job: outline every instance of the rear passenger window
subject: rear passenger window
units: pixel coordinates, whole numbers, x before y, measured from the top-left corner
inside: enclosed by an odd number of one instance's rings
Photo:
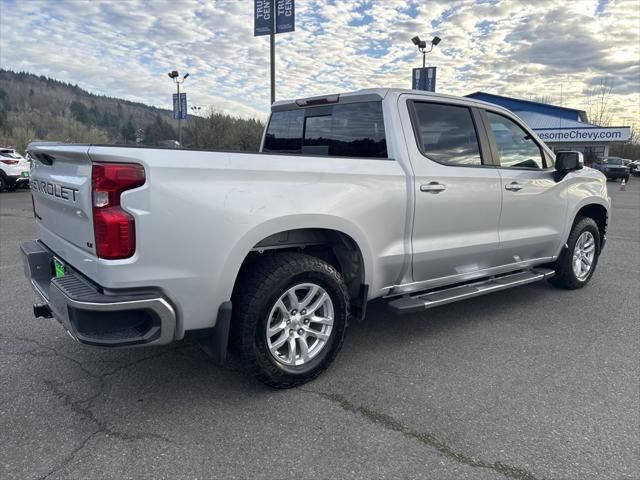
[[[380,158],[388,158],[381,101],[374,101],[313,107],[273,113],[266,133],[263,151],[315,155]]]
[[[418,145],[425,156],[437,162],[449,165],[466,166],[482,165],[482,163],[477,135],[470,110],[466,107],[430,103],[414,102],[415,117],[414,119]]]

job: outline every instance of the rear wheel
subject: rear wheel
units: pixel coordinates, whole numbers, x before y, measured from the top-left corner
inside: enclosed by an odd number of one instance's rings
[[[297,253],[286,253],[266,256],[243,273],[234,292],[233,301],[234,318],[232,324],[232,337],[244,368],[264,383],[276,388],[290,388],[307,382],[316,377],[329,366],[342,346],[348,322],[349,308],[347,289],[341,276],[331,265],[317,258]]]
[[[578,217],[573,227],[567,243],[568,248],[564,249],[557,261],[552,265],[557,274],[548,281],[558,287],[569,289],[578,289],[586,285],[592,276],[596,268],[600,252],[600,234],[597,223],[590,217]]]
[[[0,192],[1,192],[5,191],[7,187],[7,183],[4,177],[5,176],[0,175]]]

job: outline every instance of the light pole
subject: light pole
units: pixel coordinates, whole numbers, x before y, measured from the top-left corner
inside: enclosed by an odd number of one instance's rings
[[[182,109],[182,103],[180,97],[180,84],[184,82],[189,75],[187,72],[181,79],[178,71],[174,70],[168,73],[169,78],[173,80],[177,87],[177,93],[178,115],[178,133],[180,146],[182,146],[182,140],[181,123],[183,114]]]
[[[190,127],[191,138],[191,147],[199,148],[203,148],[202,139],[200,134],[202,129],[204,131],[203,119],[199,115],[201,111],[201,106],[192,105],[190,108],[192,112],[192,115],[190,119],[191,129]]]
[[[411,39],[414,45],[416,45],[423,56],[423,68],[427,67],[426,66],[426,54],[432,51],[434,47],[438,45],[441,41],[441,37],[435,36],[431,41],[429,50],[427,50],[427,46],[426,41],[421,40],[417,35]]]

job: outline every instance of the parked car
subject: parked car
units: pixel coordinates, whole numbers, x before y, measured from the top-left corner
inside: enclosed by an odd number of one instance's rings
[[[634,176],[640,176],[640,160],[632,160],[628,166],[630,171],[630,174]]]
[[[592,164],[592,168],[596,169],[604,173],[608,180],[624,179],[627,183],[629,180],[630,169],[624,163],[623,159],[619,157],[613,157],[606,157],[597,160]]]
[[[314,379],[333,361],[341,347],[349,322],[365,317],[367,301],[383,297],[392,313],[410,313],[546,279],[562,289],[583,288],[593,275],[605,241],[610,205],[604,174],[583,166],[581,152],[552,152],[525,123],[505,108],[471,99],[408,90],[374,89],[344,94],[275,102],[259,154],[108,146],[32,144],[27,150],[33,159],[32,182],[37,239],[21,244],[26,273],[43,303],[34,306],[35,316],[54,317],[81,343],[105,347],[152,346],[178,341],[191,331],[206,337],[211,355],[222,362],[229,347],[238,353],[243,367],[266,384],[283,389]]]
[[[29,175],[30,167],[29,162],[12,148],[0,148],[0,192],[7,190],[12,191],[20,187],[28,187],[29,181]]]

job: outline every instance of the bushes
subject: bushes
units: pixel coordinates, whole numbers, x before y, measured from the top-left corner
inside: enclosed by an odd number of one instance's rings
[[[212,112],[206,117],[191,116],[183,128],[183,142],[186,147],[208,149],[217,149],[243,151],[258,151],[264,126],[263,122],[253,119],[247,120],[216,112]]]

